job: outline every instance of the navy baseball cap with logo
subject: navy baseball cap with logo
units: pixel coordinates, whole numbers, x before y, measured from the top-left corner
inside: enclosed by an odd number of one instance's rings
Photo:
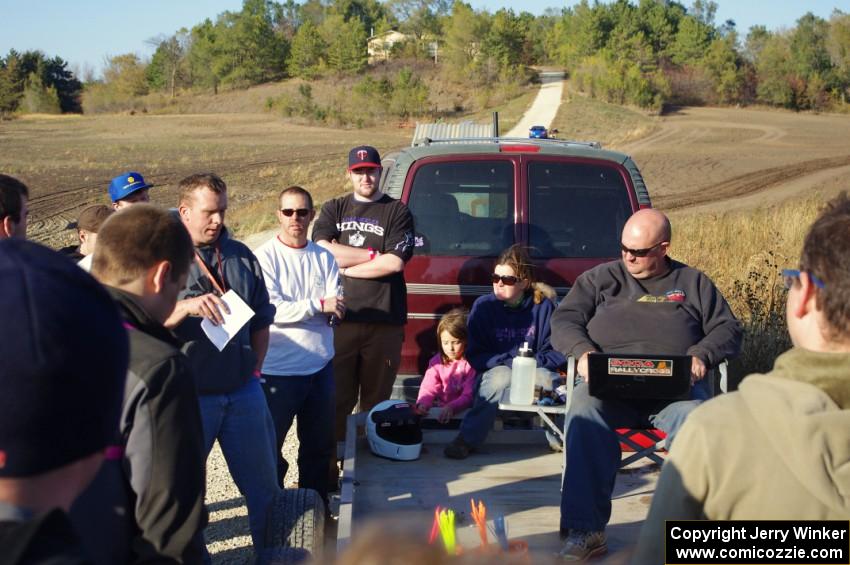
[[[136,192],[143,189],[151,188],[153,185],[147,184],[141,174],[134,172],[127,172],[112,179],[109,186],[109,196],[113,202],[123,199]]]
[[[350,171],[362,168],[381,168],[381,161],[379,153],[374,147],[368,146],[359,146],[352,149],[349,154],[349,163],[348,170]]]

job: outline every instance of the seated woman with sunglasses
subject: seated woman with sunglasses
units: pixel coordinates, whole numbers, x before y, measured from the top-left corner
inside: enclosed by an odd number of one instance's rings
[[[555,307],[555,291],[548,285],[535,281],[533,266],[526,249],[517,244],[502,252],[498,259],[492,275],[493,293],[477,298],[468,317],[468,336],[467,359],[480,376],[477,380],[473,406],[462,421],[459,434],[444,450],[446,457],[462,460],[484,442],[498,412],[498,404],[510,386],[512,361],[525,341],[534,352],[538,366],[537,382],[548,386],[556,376],[555,370],[566,361],[564,356],[552,348],[550,341],[550,319]]]

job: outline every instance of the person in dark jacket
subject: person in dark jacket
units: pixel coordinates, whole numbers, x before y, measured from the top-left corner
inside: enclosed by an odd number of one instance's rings
[[[99,564],[156,562],[199,563],[203,560],[202,531],[207,519],[204,506],[205,480],[205,455],[198,403],[192,373],[179,341],[162,323],[174,310],[178,294],[184,287],[193,258],[193,245],[181,222],[168,212],[147,204],[141,204],[128,208],[106,222],[100,230],[91,273],[105,286],[119,306],[130,341],[130,362],[119,432],[123,453],[106,464],[90,488],[78,501],[71,514]],[[124,508],[124,513],[115,515],[113,508]]]
[[[8,175],[0,174],[0,239],[15,237],[20,238],[26,238],[28,211],[29,189],[24,183],[17,179]]]
[[[193,242],[195,259],[191,265],[186,289],[182,291],[176,309],[167,322],[185,342],[184,349],[192,365],[199,397],[205,448],[207,455],[217,439],[235,483],[246,499],[250,529],[255,552],[262,555],[268,506],[281,487],[277,481],[275,429],[260,382],[260,372],[269,342],[269,328],[274,318],[275,308],[271,305],[259,262],[247,246],[231,238],[224,225],[224,218],[227,207],[227,186],[221,178],[211,173],[190,175],[180,182],[181,193],[179,215]],[[230,290],[254,311],[253,316],[220,351],[201,328],[202,317],[219,324],[227,307],[222,298]]]
[[[474,303],[468,319],[469,340],[466,354],[469,362],[479,375],[477,379],[473,406],[463,419],[458,436],[444,448],[444,455],[454,459],[464,459],[484,442],[497,416],[499,403],[509,389],[514,358],[525,343],[533,351],[537,366],[535,379],[539,384],[550,387],[559,366],[565,363],[563,355],[553,349],[550,339],[550,319],[555,307],[555,291],[547,285],[536,281],[533,265],[526,249],[520,245],[513,245],[500,254],[491,277],[493,293],[479,297]]]
[[[76,245],[69,245],[58,250],[66,255],[73,260],[78,262],[87,256],[93,254],[97,239],[97,234],[104,221],[113,213],[113,209],[104,205],[100,204],[90,206],[82,210],[77,221],[68,225],[68,229],[76,229],[79,243]]]
[[[561,532],[568,537],[560,554],[565,561],[581,561],[607,552],[607,541],[604,531],[611,514],[611,498],[621,457],[620,445],[614,427],[655,427],[665,432],[670,446],[685,417],[712,393],[705,378],[710,368],[739,353],[743,331],[724,298],[706,275],[667,256],[671,238],[671,226],[666,216],[657,210],[645,209],[633,214],[625,225],[621,239],[622,259],[602,264],[581,274],[552,317],[552,342],[555,349],[578,360],[577,371],[584,381],[575,387],[567,416],[565,446],[567,462],[561,498]],[[618,353],[691,355],[691,400],[673,401],[600,399],[590,396],[587,381],[588,354],[594,351]]]
[[[23,239],[0,239],[0,311],[4,317],[0,327],[0,488],[0,563],[18,565],[44,563],[63,565],[90,563],[65,513],[97,473],[118,426],[128,360],[128,344],[119,313],[106,291],[90,276],[61,254]]]

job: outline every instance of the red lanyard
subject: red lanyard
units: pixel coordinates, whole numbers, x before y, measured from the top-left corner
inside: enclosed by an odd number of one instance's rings
[[[195,258],[200,268],[210,281],[217,292],[221,295],[225,294],[226,290],[226,280],[225,280],[220,252],[218,245],[216,245],[215,248],[218,272],[221,282],[214,276],[205,262],[196,249],[195,252]]]

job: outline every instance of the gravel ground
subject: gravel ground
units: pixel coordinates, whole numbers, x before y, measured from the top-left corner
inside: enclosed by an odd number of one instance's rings
[[[209,524],[205,532],[208,548],[214,565],[223,564],[242,564],[253,563],[253,553],[245,503],[231,477],[217,441],[207,460],[207,484],[206,501],[209,512]],[[284,443],[284,456],[290,464],[285,483],[286,488],[296,487],[298,479],[298,472],[296,464],[298,444],[295,421]]]

